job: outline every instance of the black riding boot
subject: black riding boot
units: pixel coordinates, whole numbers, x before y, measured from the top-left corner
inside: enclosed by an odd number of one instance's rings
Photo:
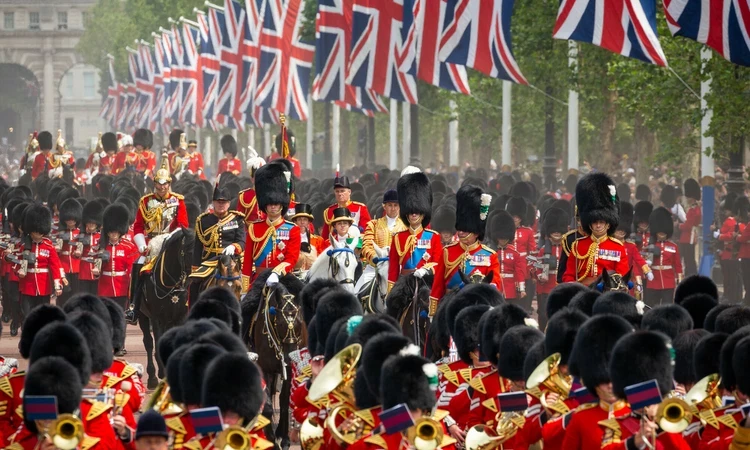
[[[136,263],[133,267],[131,279],[130,296],[130,303],[129,308],[126,308],[125,315],[126,322],[132,325],[136,325],[138,321],[138,317],[137,315],[140,308],[140,303],[142,295],[143,285],[143,278],[140,273],[140,271],[143,265]]]

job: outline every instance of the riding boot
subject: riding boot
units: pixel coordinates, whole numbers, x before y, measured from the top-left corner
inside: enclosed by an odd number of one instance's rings
[[[129,308],[126,309],[125,314],[126,322],[132,325],[136,325],[138,321],[138,312],[140,309],[140,303],[142,295],[143,285],[143,277],[140,272],[143,265],[136,263],[133,267],[131,279],[130,298],[130,303]]]

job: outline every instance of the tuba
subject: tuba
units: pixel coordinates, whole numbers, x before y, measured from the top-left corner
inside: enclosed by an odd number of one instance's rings
[[[683,400],[677,397],[669,397],[661,402],[658,407],[654,420],[661,429],[669,433],[681,433],[690,425],[693,415],[688,404]]]
[[[83,440],[84,436],[84,430],[82,420],[71,414],[60,414],[57,418],[50,426],[46,432],[55,447],[61,450],[71,450],[76,449]]]
[[[301,425],[300,432],[300,445],[303,450],[318,450],[322,447],[323,443],[324,430],[320,425],[316,417],[306,419]]]
[[[693,408],[693,413],[710,410],[722,407],[723,403],[719,391],[721,381],[719,374],[711,374],[698,381],[687,393],[684,398],[685,402]]]
[[[534,389],[543,386],[549,391],[557,394],[561,397],[555,404],[548,406],[546,402],[546,395],[540,395],[540,402],[545,409],[549,409],[563,413],[567,413],[567,407],[564,407],[565,411],[561,411],[556,405],[560,404],[569,394],[572,383],[570,376],[563,375],[559,369],[561,358],[560,353],[554,353],[541,362],[532,373],[526,382],[527,389]]]
[[[342,447],[352,444],[368,433],[372,431],[372,427],[368,426],[364,420],[356,415],[354,409],[347,404],[343,403],[334,408],[327,417],[325,421],[325,426],[330,432],[335,441]],[[341,418],[345,421],[339,425],[336,424],[336,418]]]

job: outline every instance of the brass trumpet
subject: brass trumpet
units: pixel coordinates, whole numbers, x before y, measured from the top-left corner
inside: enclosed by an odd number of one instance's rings
[[[498,437],[496,432],[490,427],[485,425],[476,425],[469,429],[465,437],[465,448],[468,450],[491,450],[498,447],[508,439],[499,437]]]
[[[424,417],[417,420],[414,426],[410,428],[407,433],[407,438],[411,445],[418,450],[434,450],[440,447],[444,438],[444,434],[441,424],[432,417]]]
[[[664,399],[659,405],[655,417],[655,421],[661,429],[669,433],[681,433],[690,425],[693,415],[688,404],[682,399],[675,397]]]
[[[224,430],[217,436],[215,448],[218,450],[246,450],[251,448],[251,443],[247,432],[244,428],[234,425]]]
[[[56,448],[63,450],[72,450],[78,447],[79,443],[84,439],[84,431],[81,419],[71,414],[60,414],[57,418],[49,427],[46,433]]]

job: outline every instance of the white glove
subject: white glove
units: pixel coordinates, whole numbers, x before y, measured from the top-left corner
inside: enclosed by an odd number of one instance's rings
[[[421,279],[428,273],[427,269],[421,268],[415,270],[414,275],[416,278]]]
[[[650,272],[646,274],[646,277],[648,281],[652,281],[654,280],[654,276],[653,272]]]
[[[235,247],[234,245],[230,245],[224,249],[222,253],[225,255],[227,255],[231,256],[235,254]]]
[[[279,283],[279,278],[278,274],[274,273],[273,273],[267,278],[266,285],[266,286],[270,287],[274,286]]]
[[[714,231],[713,236],[714,238],[718,238],[720,234],[720,231],[716,230],[718,231]]]

